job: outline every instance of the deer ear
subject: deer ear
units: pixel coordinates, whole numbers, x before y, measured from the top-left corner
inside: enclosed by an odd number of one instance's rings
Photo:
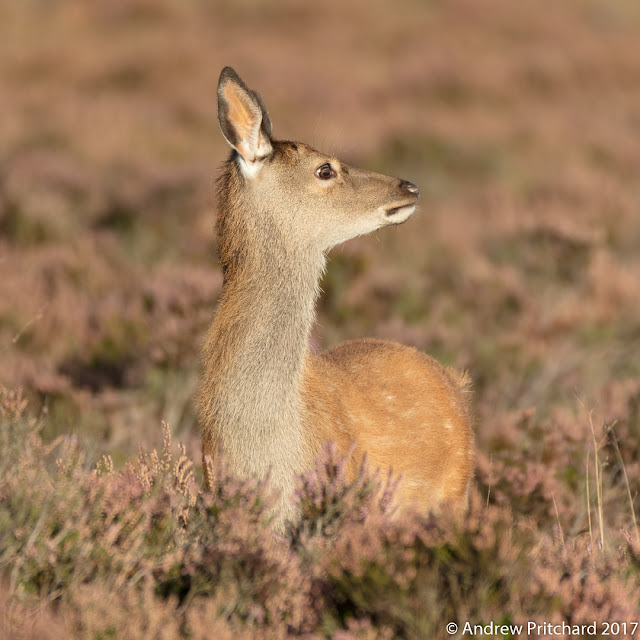
[[[257,168],[260,162],[272,153],[271,135],[272,131],[271,121],[263,102],[259,95],[248,88],[232,68],[226,66],[221,73],[218,85],[218,119],[223,134],[229,145],[238,152],[246,164],[244,168],[249,172]]]

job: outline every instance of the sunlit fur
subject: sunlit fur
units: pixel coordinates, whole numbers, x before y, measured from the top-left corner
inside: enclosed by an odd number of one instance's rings
[[[272,140],[270,120],[260,99],[228,68],[222,72],[219,87],[219,115],[223,132],[233,149],[219,181],[218,245],[224,276],[223,292],[204,347],[201,385],[196,403],[203,431],[203,455],[214,459],[219,451],[238,475],[269,476],[274,487],[282,492],[277,517],[279,525],[296,514],[291,498],[297,474],[311,468],[326,441],[335,441],[342,452],[352,451],[348,471],[354,474],[365,453],[373,467],[403,475],[398,494],[401,503],[413,503],[425,510],[435,510],[445,502],[464,513],[474,465],[474,440],[468,408],[468,381],[465,375],[446,369],[427,355],[397,343],[373,339],[353,340],[319,355],[310,354],[309,339],[327,251],[336,244],[387,225],[403,222],[413,213],[417,196],[398,179],[350,167],[301,143]],[[326,161],[338,171],[335,180],[319,180],[314,171]],[[233,122],[233,113],[242,115],[242,123]],[[229,100],[243,103],[239,106],[228,105]]]

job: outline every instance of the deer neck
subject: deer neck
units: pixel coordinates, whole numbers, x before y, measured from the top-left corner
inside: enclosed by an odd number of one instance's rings
[[[269,473],[273,484],[282,491],[290,492],[295,473],[302,471],[309,453],[303,436],[301,387],[318,290],[318,282],[324,266],[324,255],[288,245],[275,229],[265,229],[264,224],[255,238],[250,227],[245,227],[240,262],[231,269],[227,268],[220,304],[209,334],[205,350],[204,375],[206,413],[205,424],[211,430],[212,450],[220,451],[237,473],[262,477]]]

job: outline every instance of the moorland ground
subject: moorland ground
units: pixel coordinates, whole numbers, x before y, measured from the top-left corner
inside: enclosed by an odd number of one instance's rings
[[[0,381],[9,391],[22,387],[27,406],[4,390],[0,493],[1,563],[8,595],[4,605],[44,638],[59,623],[80,637],[160,637],[205,637],[213,618],[224,633],[316,634],[339,637],[420,637],[441,633],[446,619],[519,620],[534,616],[577,621],[612,619],[639,608],[637,511],[640,474],[640,9],[634,1],[571,0],[544,5],[503,0],[387,3],[207,2],[131,0],[97,3],[0,3]],[[421,187],[420,211],[407,224],[350,242],[332,253],[323,284],[313,348],[328,348],[345,339],[372,335],[408,343],[472,374],[478,455],[474,514],[456,542],[444,542],[422,516],[403,525],[389,524],[369,484],[345,489],[339,478],[325,478],[339,515],[327,534],[326,497],[311,478],[301,491],[309,526],[290,533],[287,552],[248,527],[232,545],[227,528],[210,520],[225,510],[199,491],[200,463],[194,465],[195,483],[175,480],[185,469],[154,461],[121,474],[142,443],[147,451],[162,447],[164,419],[189,459],[199,461],[200,444],[192,406],[200,347],[222,284],[213,244],[216,174],[228,150],[217,125],[215,92],[219,70],[229,63],[266,99],[277,137],[302,140],[356,165],[406,178]],[[96,557],[96,548],[117,556],[121,537],[103,538],[105,512],[121,523],[131,505],[147,504],[154,517],[126,528],[129,539],[148,539],[164,503],[174,505],[180,495],[185,501],[146,550],[113,565]],[[229,479],[234,519],[247,518],[250,488]],[[238,563],[260,567],[245,575],[219,559],[255,547],[267,555]],[[60,531],[100,541],[81,553]],[[103,604],[130,612],[103,628]],[[29,598],[47,602],[42,625],[30,613]],[[107,494],[123,490],[132,502],[104,507]],[[51,496],[64,494],[69,514],[52,512]],[[282,581],[289,585],[275,605],[267,592]],[[123,632],[142,608],[150,620]],[[263,507],[250,516],[268,531]],[[186,541],[201,540],[197,560]],[[77,558],[85,558],[92,571],[78,571]],[[364,530],[378,530],[376,541],[362,539]],[[90,471],[105,453],[99,477]]]

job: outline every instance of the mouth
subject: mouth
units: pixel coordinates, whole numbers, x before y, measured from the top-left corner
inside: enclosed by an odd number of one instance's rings
[[[396,207],[388,208],[385,212],[386,217],[394,220],[398,219],[403,221],[409,218],[415,211],[416,205],[412,203]]]

